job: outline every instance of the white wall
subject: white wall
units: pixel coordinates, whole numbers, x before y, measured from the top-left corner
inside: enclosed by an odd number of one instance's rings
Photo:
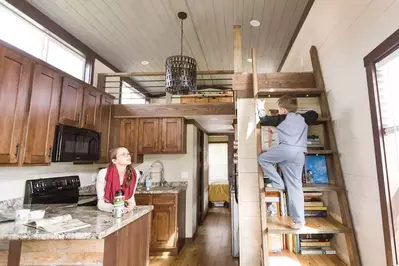
[[[147,170],[154,161],[159,160],[164,164],[164,176],[167,181],[184,181],[188,182],[188,187],[186,193],[186,237],[191,238],[196,230],[197,224],[197,189],[196,168],[197,128],[191,124],[187,126],[186,154],[152,155],[144,155],[144,163],[141,164],[135,167],[144,172]],[[153,182],[158,182],[160,178],[160,174],[153,174]],[[153,171],[158,171],[155,167]]]
[[[209,152],[209,184],[212,184],[213,182],[222,180],[224,181],[228,181],[228,144],[226,143],[210,143],[208,148]]]
[[[71,163],[52,163],[51,166],[17,167],[0,167],[0,201],[10,199],[24,197],[25,181],[29,179],[47,178],[74,175],[80,176],[81,186],[87,186],[95,183],[95,179],[99,168],[105,166],[101,164],[85,165],[74,165]]]
[[[96,59],[95,58],[94,65],[93,83],[93,86],[97,87],[98,81],[98,74],[101,73],[115,73],[115,72],[105,65],[100,61]]]
[[[375,162],[368,94],[365,69],[363,65],[363,58],[390,35],[399,28],[399,1],[389,0],[316,0],[293,46],[282,71],[305,71],[312,70],[309,53],[310,45],[315,45],[318,50],[327,90],[339,150],[355,229],[361,256],[362,264],[366,266],[386,265],[378,187]]]

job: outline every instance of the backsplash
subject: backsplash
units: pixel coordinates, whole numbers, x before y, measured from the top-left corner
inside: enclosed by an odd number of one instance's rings
[[[78,175],[80,178],[81,186],[83,187],[95,184],[95,180],[98,172],[98,169],[105,166],[104,164],[78,165],[74,165],[71,163],[53,163],[49,166],[34,166],[12,167],[0,167],[0,202],[14,199],[23,198],[26,180],[33,179],[56,177],[65,176]]]

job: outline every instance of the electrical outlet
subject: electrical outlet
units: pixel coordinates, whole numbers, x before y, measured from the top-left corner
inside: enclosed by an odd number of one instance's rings
[[[188,172],[181,172],[181,179],[188,179]]]

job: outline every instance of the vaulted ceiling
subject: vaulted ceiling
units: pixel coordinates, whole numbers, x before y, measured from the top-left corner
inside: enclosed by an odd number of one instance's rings
[[[184,54],[194,57],[197,62],[199,71],[212,70],[228,70],[233,69],[233,25],[241,25],[243,37],[243,57],[244,71],[251,71],[251,63],[245,60],[250,57],[250,48],[254,47],[257,51],[258,72],[275,72],[281,63],[302,17],[310,0],[26,0],[31,4],[98,53],[115,66],[124,71],[139,72],[164,71],[164,62],[168,56],[180,53],[180,22],[176,14],[181,11],[188,13],[188,18],[184,22]],[[253,18],[260,22],[260,27],[252,27],[249,23]],[[143,66],[140,61],[149,61],[149,65]],[[157,88],[151,91],[156,92]]]

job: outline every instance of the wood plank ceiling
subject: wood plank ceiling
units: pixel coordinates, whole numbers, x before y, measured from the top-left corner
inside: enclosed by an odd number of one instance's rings
[[[273,72],[277,71],[307,5],[310,0],[155,0],[26,0],[31,4],[94,50],[121,70],[125,71],[140,72],[163,71],[165,59],[169,56],[180,53],[180,22],[176,15],[180,11],[184,11],[189,15],[184,24],[184,54],[196,58],[199,71],[212,70],[226,70],[233,69],[233,25],[242,25],[243,41],[243,59],[244,71],[251,72],[251,63],[246,60],[250,55],[250,48],[255,47],[257,51],[258,72]],[[253,19],[260,21],[260,27],[252,27],[249,23]],[[164,88],[147,88],[150,93],[162,92]],[[149,61],[149,65],[143,66],[140,61]]]

